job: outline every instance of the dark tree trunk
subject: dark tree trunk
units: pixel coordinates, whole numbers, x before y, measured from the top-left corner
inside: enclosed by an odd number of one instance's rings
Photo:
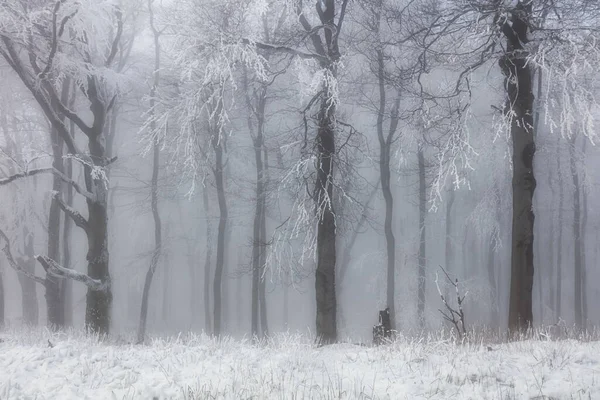
[[[335,292],[336,238],[335,215],[333,205],[333,178],[335,150],[335,113],[334,106],[330,104],[331,88],[326,84],[324,96],[322,100],[318,117],[317,147],[318,151],[317,176],[315,191],[316,206],[319,219],[317,227],[317,265],[315,279],[315,284],[317,308],[316,322],[318,341],[323,344],[337,341],[337,306]]]
[[[392,329],[395,329],[395,322],[396,318],[395,307],[395,259],[396,255],[395,246],[395,238],[393,230],[393,198],[391,188],[391,182],[390,159],[392,132],[385,138],[383,131],[383,123],[386,104],[386,91],[384,83],[384,56],[382,51],[378,51],[379,73],[379,90],[380,102],[377,120],[377,129],[380,147],[380,162],[379,160],[381,187],[385,203],[385,210],[384,231],[386,240],[387,276],[387,281],[386,301],[389,312]]]
[[[206,220],[206,247],[204,269],[204,284],[203,291],[204,307],[205,327],[205,331],[208,335],[213,333],[212,326],[212,321],[210,309],[210,286],[212,255],[212,232],[211,225],[212,227],[208,192],[207,188],[204,188],[203,193],[203,203]]]
[[[225,247],[226,243],[225,237],[228,218],[228,212],[225,193],[224,182],[223,139],[220,132],[214,132],[214,136],[212,142],[216,157],[214,172],[216,185],[218,202],[220,215],[219,220],[217,240],[217,249],[215,273],[213,285],[214,303],[214,334],[219,337],[222,333],[222,280],[224,268]]]
[[[513,144],[513,176],[512,180],[513,192],[512,253],[511,258],[511,281],[509,313],[509,331],[514,334],[530,327],[533,322],[532,301],[532,292],[534,276],[533,254],[534,228],[533,196],[536,184],[533,172],[533,162],[535,151],[533,120],[533,104],[534,100],[531,67],[523,45],[528,42],[528,26],[532,5],[519,1],[510,12],[510,25],[508,20],[501,25],[506,41],[506,52],[500,61],[502,72],[506,76],[505,83],[507,98],[505,110],[511,117],[511,133]]]
[[[152,0],[148,0],[148,8],[150,19],[150,25],[153,33],[155,56],[153,83],[150,93],[150,128],[153,138],[153,159],[151,185],[151,208],[154,224],[154,249],[149,269],[147,271],[142,295],[140,319],[139,324],[137,338],[138,343],[143,343],[145,338],[147,319],[149,296],[154,274],[161,256],[162,244],[162,226],[159,212],[158,197],[158,182],[160,162],[160,144],[156,130],[155,115],[155,98],[160,80],[159,72],[161,51],[159,38],[160,34],[156,29],[154,23],[154,14],[152,6]],[[168,270],[164,272],[168,275]]]
[[[88,288],[86,299],[86,309],[85,324],[92,331],[103,335],[109,333],[110,327],[110,316],[112,300],[112,293],[110,285],[108,238],[108,224],[107,207],[108,191],[102,178],[93,177],[89,168],[86,168],[86,184],[88,191],[96,194],[98,200],[94,201],[87,199],[89,228],[88,233],[88,251],[87,255],[88,265],[88,275],[92,278],[105,282],[107,286],[105,290],[93,290]],[[90,135],[88,149],[93,160],[105,160],[105,150],[103,144],[102,131],[100,130],[97,135]]]
[[[573,209],[574,213],[573,222],[573,238],[574,260],[574,308],[575,324],[577,328],[582,328],[583,324],[582,284],[583,256],[583,249],[581,237],[581,205],[580,184],[579,173],[577,169],[575,150],[576,139],[574,135],[569,144],[570,160],[570,169],[573,181]]]
[[[331,80],[337,79],[337,63],[340,58],[338,42],[347,2],[342,3],[338,15],[338,24],[335,23],[336,11],[336,0],[321,0],[316,2],[316,10],[322,26],[336,26],[335,32],[331,29],[314,29],[301,11],[301,7],[297,9],[299,21],[310,38],[315,52],[321,57],[319,61],[321,67],[329,77],[323,84],[317,121],[317,128],[315,152],[316,160],[316,180],[313,195],[317,216],[317,229],[315,287],[316,313],[316,336],[320,345],[337,341],[337,307],[335,287],[336,265],[336,218],[334,210],[334,159],[336,155],[335,137],[336,119],[335,88],[331,86]]]

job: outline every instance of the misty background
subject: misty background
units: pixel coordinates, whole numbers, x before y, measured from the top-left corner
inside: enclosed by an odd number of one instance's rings
[[[513,167],[510,113],[503,111],[507,85],[498,61],[506,47],[494,15],[512,15],[513,5],[499,1],[494,13],[484,8],[495,2],[469,0],[482,6],[469,14],[461,11],[462,4],[431,1],[183,1],[10,1],[0,6],[0,181],[0,223],[16,265],[36,276],[49,279],[37,255],[47,255],[62,266],[88,275],[89,237],[68,216],[70,209],[89,219],[89,200],[53,172],[30,172],[53,167],[73,181],[105,196],[109,279],[111,292],[110,333],[117,334],[139,330],[143,291],[149,269],[154,271],[149,288],[146,332],[155,336],[202,330],[237,337],[281,331],[316,332],[317,309],[315,279],[318,250],[317,228],[324,205],[314,201],[320,150],[318,143],[320,114],[335,109],[335,164],[332,181],[335,222],[335,285],[337,336],[368,342],[379,311],[389,306],[388,243],[386,239],[386,195],[382,190],[381,157],[389,159],[389,193],[393,199],[391,222],[395,243],[393,311],[395,329],[407,333],[451,328],[441,315],[441,293],[454,302],[455,295],[441,268],[460,283],[467,326],[505,330],[508,324],[511,265]],[[597,261],[600,226],[597,146],[597,30],[586,28],[599,23],[598,5],[580,0],[577,5],[560,1],[555,14],[548,12],[549,2],[537,2],[529,12],[538,27],[529,46],[536,118],[534,172],[537,183],[533,197],[534,225],[533,325],[562,323],[592,329],[600,322]],[[0,260],[4,325],[49,325],[47,288],[55,283],[60,327],[84,327],[89,284],[53,276],[45,286],[16,271],[5,251]],[[68,112],[90,127],[102,118],[103,162],[88,155],[88,135]],[[315,55],[313,36],[327,43],[333,31],[340,59]],[[63,127],[81,152],[76,154],[60,138]],[[222,246],[222,283],[215,283],[220,241]],[[327,29],[326,13],[335,5],[334,31]],[[160,250],[156,248],[157,214],[160,222]],[[93,111],[94,99],[100,99],[101,112]],[[379,132],[390,138],[380,146]],[[305,29],[302,16],[315,30]],[[58,195],[67,211],[54,202]],[[343,28],[338,17],[345,11]]]

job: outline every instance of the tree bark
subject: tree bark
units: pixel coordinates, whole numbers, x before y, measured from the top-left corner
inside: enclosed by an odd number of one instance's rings
[[[506,41],[506,51],[500,61],[502,72],[506,76],[505,83],[507,98],[505,110],[511,117],[511,133],[513,145],[513,176],[512,180],[513,192],[512,253],[511,258],[511,283],[509,307],[509,331],[514,334],[529,328],[533,323],[532,300],[532,292],[534,275],[533,254],[534,230],[533,196],[536,184],[533,171],[533,162],[535,151],[533,120],[533,101],[534,101],[531,66],[528,62],[527,53],[523,46],[528,40],[528,22],[533,4],[519,1],[510,12],[510,26],[508,21],[502,23],[502,28]]]
[[[418,302],[417,307],[419,323],[419,327],[422,331],[425,327],[425,312],[426,290],[426,227],[425,222],[427,210],[426,207],[426,192],[425,169],[425,161],[422,147],[419,145],[418,153],[419,187],[419,245],[418,268]]]

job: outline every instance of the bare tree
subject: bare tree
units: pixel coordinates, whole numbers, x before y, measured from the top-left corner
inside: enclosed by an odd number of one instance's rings
[[[86,326],[93,331],[105,334],[109,332],[112,295],[110,287],[109,256],[107,244],[107,214],[108,184],[105,178],[105,168],[113,161],[106,157],[105,138],[105,127],[108,113],[116,98],[116,86],[101,74],[102,68],[110,68],[117,53],[123,24],[121,10],[116,6],[103,2],[89,6],[97,7],[92,11],[81,12],[77,7],[63,7],[64,1],[55,2],[50,8],[49,18],[35,23],[22,23],[31,17],[32,10],[26,2],[14,0],[12,6],[6,9],[8,18],[12,18],[1,37],[0,54],[18,75],[21,81],[31,93],[57,133],[65,143],[71,157],[81,162],[85,175],[85,187],[80,186],[55,169],[51,171],[70,183],[77,192],[85,197],[88,210],[87,218],[71,207],[67,206],[59,196],[55,195],[59,208],[71,217],[74,223],[85,232],[88,240],[88,275],[80,274],[62,267],[54,260],[46,256],[35,257],[49,273],[66,278],[79,280],[88,286],[86,310]],[[61,81],[56,79],[55,71],[62,66],[55,55],[65,53],[66,60],[78,56],[77,62],[86,67],[75,71],[78,75],[75,79],[89,105],[92,124],[85,122],[84,117],[69,109],[59,94]],[[62,37],[68,24],[83,29],[91,22],[86,19],[97,13],[104,16],[103,21],[116,27],[112,38],[97,38],[90,35],[76,37],[64,42]],[[89,154],[83,153],[78,147],[65,123],[64,117],[73,121],[87,138]],[[17,178],[32,175],[34,170],[3,179],[2,183],[8,183]],[[36,47],[29,41],[22,42],[21,37],[37,37]],[[34,5],[43,9],[48,5]],[[102,48],[103,39],[108,44]]]

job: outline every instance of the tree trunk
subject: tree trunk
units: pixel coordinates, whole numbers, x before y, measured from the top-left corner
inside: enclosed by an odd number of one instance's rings
[[[73,311],[72,307],[73,301],[73,288],[72,281],[68,279],[63,279],[61,283],[60,293],[61,295],[61,303],[63,304],[64,326],[72,326],[73,322]],[[66,268],[71,268],[71,253],[70,246],[72,227],[72,222],[69,216],[65,214],[63,218],[62,254],[62,265]],[[66,204],[70,207],[72,207],[74,198],[72,186],[70,185],[65,185],[64,192],[66,195]],[[65,161],[65,175],[71,179],[73,174],[72,161],[70,158]]]
[[[64,307],[61,303],[61,299],[60,288],[61,284],[60,279],[47,273],[45,287],[46,291],[45,295],[47,306],[47,321],[50,329],[59,329],[63,327],[64,323],[63,313]],[[58,201],[52,196],[48,217],[48,241],[47,256],[60,264],[60,223],[61,211],[59,207]],[[62,173],[63,169],[62,150],[63,144],[57,131],[53,128],[51,134],[53,161],[53,167]],[[56,174],[53,174],[53,191],[60,193],[62,188],[62,182]]]
[[[497,328],[497,322],[499,319],[499,304],[497,296],[496,287],[497,287],[495,265],[496,254],[494,242],[495,233],[493,231],[488,240],[487,257],[487,265],[488,279],[490,290],[490,306],[491,312],[490,314],[492,323],[490,327]]]
[[[26,325],[35,326],[38,324],[39,316],[39,311],[37,295],[37,287],[35,281],[19,273],[18,277],[22,291],[22,311],[23,321]],[[35,262],[34,235],[28,229],[25,223],[23,224],[24,246],[24,258],[16,260],[21,264],[21,268],[28,272],[33,274],[35,270],[36,260]]]
[[[570,164],[570,169],[573,181],[574,190],[573,193],[573,208],[574,212],[573,223],[573,238],[574,260],[574,308],[575,324],[577,328],[582,328],[583,324],[582,286],[582,274],[583,264],[582,255],[581,226],[580,181],[577,166],[575,153],[575,135],[569,144]]]
[[[548,302],[549,306],[552,311],[552,316],[555,316],[555,281],[554,277],[555,271],[555,251],[556,243],[555,239],[556,235],[555,228],[555,214],[554,201],[556,196],[555,189],[553,182],[553,173],[551,173],[551,164],[548,167],[548,186],[551,190],[550,205],[551,212],[549,234],[550,238],[549,242],[548,261],[548,295],[549,293]]]
[[[204,305],[205,327],[205,332],[208,334],[212,334],[212,321],[210,309],[210,273],[212,260],[212,236],[210,208],[207,188],[205,187],[203,191],[203,202],[206,219],[206,247],[204,269],[204,282],[203,293]]]
[[[335,106],[330,103],[333,94],[329,85],[325,83],[324,92],[318,117],[317,148],[317,175],[315,193],[318,220],[317,229],[317,264],[315,276],[316,306],[316,332],[319,343],[324,344],[337,342],[337,307],[335,291],[336,241],[336,226],[333,196],[333,179],[335,150]]]
[[[110,282],[108,239],[108,218],[107,214],[108,184],[100,177],[93,177],[90,168],[86,168],[86,184],[88,191],[96,194],[98,200],[94,201],[87,199],[89,228],[88,233],[88,251],[87,255],[88,265],[88,275],[92,278],[105,282],[107,286],[105,290],[93,290],[88,288],[86,299],[86,311],[85,324],[92,331],[101,335],[108,334],[110,327],[110,316],[112,300],[112,294]],[[89,142],[88,149],[93,160],[105,160],[105,150],[103,144],[102,132],[95,136],[89,136]]]
[[[264,172],[262,152],[263,142],[263,130],[264,122],[262,116],[264,116],[264,98],[261,98],[256,110],[257,118],[257,129],[256,136],[253,140],[256,166],[256,199],[255,212],[253,226],[252,268],[252,288],[251,317],[251,332],[253,337],[258,337],[259,333],[259,293],[261,284],[262,276],[261,254],[265,249],[261,247],[263,241],[262,234],[262,226],[264,222],[265,205],[264,192]]]
[[[450,276],[454,273],[454,242],[452,235],[453,228],[452,219],[452,209],[455,199],[455,192],[452,188],[448,191],[448,195],[446,203],[445,226],[445,268],[447,272]],[[449,285],[445,285],[444,295],[447,300],[450,294],[449,291],[450,287]]]
[[[584,186],[582,194],[582,203],[581,205],[582,211],[580,241],[580,247],[582,262],[581,278],[582,318],[582,328],[587,331],[588,317],[587,281],[586,244],[586,239],[588,216],[588,200],[589,190]],[[585,161],[584,165],[587,164],[586,152],[587,144],[587,138],[583,137],[582,155]]]
[[[502,26],[506,41],[506,52],[500,61],[502,72],[506,76],[505,83],[508,98],[504,109],[511,117],[511,133],[513,145],[513,176],[512,180],[513,192],[512,253],[511,258],[511,283],[509,307],[509,331],[514,334],[527,329],[533,324],[532,293],[534,274],[533,256],[534,226],[533,197],[536,184],[533,172],[533,162],[535,151],[533,124],[533,90],[531,65],[528,61],[527,53],[523,46],[528,40],[528,22],[532,7],[531,3],[518,2],[510,13],[510,26],[508,20]]]
[[[283,321],[284,331],[289,331],[289,286],[286,281],[283,284]],[[291,286],[291,281],[290,284]]]
[[[220,214],[219,221],[217,241],[217,249],[215,273],[213,286],[214,302],[214,333],[217,337],[221,335],[222,321],[222,279],[224,267],[225,247],[225,239],[228,217],[228,213],[224,185],[223,138],[220,137],[220,132],[215,132],[212,142],[216,157],[214,173],[215,177],[219,210]]]
[[[556,247],[557,247],[557,260],[556,283],[556,302],[555,311],[556,313],[555,318],[557,322],[562,318],[562,277],[563,251],[563,232],[564,198],[564,183],[562,177],[560,142],[560,138],[559,137],[557,145],[557,170],[559,193],[558,216],[558,235]]]
[[[4,285],[3,276],[4,274],[2,269],[0,267],[0,329],[2,329],[5,325],[5,298]]]
[[[68,279],[63,279],[61,283],[61,302],[63,303],[64,323],[66,327],[73,325],[73,282]],[[71,236],[73,224],[71,218],[65,214],[63,218],[62,257],[63,266],[66,268],[71,268]],[[63,192],[65,193],[66,197],[65,201],[68,206],[72,208],[74,201],[74,194],[73,187],[65,183]],[[73,163],[71,158],[65,158],[63,167],[66,175],[69,179],[73,179]],[[71,87],[71,93],[68,99],[69,103],[69,108],[73,110],[76,99],[78,87],[74,83]],[[73,121],[69,121],[69,129],[71,136],[75,137],[76,133],[76,128]],[[68,153],[68,149],[65,145],[64,151]]]
[[[422,147],[419,145],[418,153],[419,187],[419,245],[418,268],[418,302],[417,307],[419,323],[419,327],[422,331],[425,327],[425,312],[426,290],[426,227],[425,222],[427,210],[426,209],[426,192],[425,169],[425,161]]]
[[[261,325],[261,335],[264,337],[269,335],[268,320],[266,293],[266,260],[267,251],[266,253],[267,233],[266,208],[264,186],[263,187],[263,196],[260,226],[260,234],[259,238],[261,247],[260,256],[260,274],[261,276],[259,290],[259,301]],[[265,186],[268,182],[268,161],[267,150],[263,143],[264,159],[264,170]]]
[[[154,72],[154,79],[150,94],[150,117],[151,119],[150,128],[153,138],[153,160],[151,184],[151,208],[154,224],[154,252],[153,252],[150,266],[146,273],[144,286],[142,296],[140,318],[137,337],[137,343],[143,343],[145,338],[147,322],[147,316],[150,290],[155,272],[161,255],[162,245],[162,226],[159,212],[158,197],[158,182],[160,162],[160,144],[156,130],[155,115],[155,98],[160,80],[159,69],[160,71],[160,60],[161,52],[159,39],[160,33],[155,29],[154,20],[154,14],[152,6],[152,0],[148,0],[148,7],[150,18],[150,23],[153,33],[155,55]]]

